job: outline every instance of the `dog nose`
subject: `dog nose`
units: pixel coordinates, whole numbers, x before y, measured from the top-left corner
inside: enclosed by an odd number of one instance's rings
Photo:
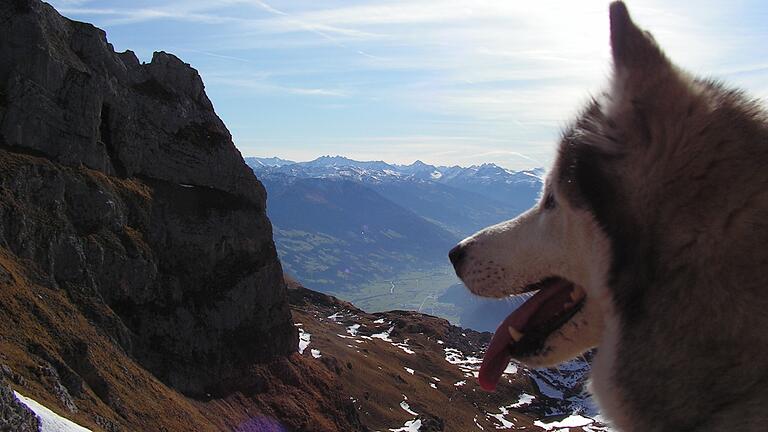
[[[448,256],[455,269],[458,271],[459,265],[463,259],[466,253],[466,249],[459,244],[450,250]]]

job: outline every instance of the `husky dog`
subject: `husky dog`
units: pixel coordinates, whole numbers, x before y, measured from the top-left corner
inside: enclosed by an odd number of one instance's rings
[[[538,291],[501,323],[485,355],[479,378],[484,389],[492,390],[511,358],[532,366],[553,366],[596,346],[591,388],[604,415],[621,431],[768,431],[768,119],[757,102],[716,82],[693,77],[670,62],[649,34],[634,25],[624,4],[618,1],[609,6],[613,73],[608,90],[590,102],[562,136],[556,161],[548,175],[540,203],[516,219],[486,228],[463,241],[448,254],[459,276],[473,293],[486,297],[500,297]]]

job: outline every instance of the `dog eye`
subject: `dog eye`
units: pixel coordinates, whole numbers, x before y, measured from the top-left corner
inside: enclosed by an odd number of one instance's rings
[[[549,210],[554,209],[556,205],[556,202],[553,194],[552,193],[548,193],[544,200],[543,207],[544,209]]]

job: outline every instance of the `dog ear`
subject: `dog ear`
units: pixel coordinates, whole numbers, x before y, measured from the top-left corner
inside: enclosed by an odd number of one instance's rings
[[[640,29],[632,20],[624,3],[618,0],[609,6],[610,28],[610,35],[613,60],[616,76],[625,78],[635,81],[655,77],[671,69],[671,65],[650,34]]]

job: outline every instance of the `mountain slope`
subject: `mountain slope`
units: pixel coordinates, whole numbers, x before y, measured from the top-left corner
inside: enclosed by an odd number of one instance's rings
[[[609,430],[595,418],[589,402],[582,393],[588,367],[585,363],[566,364],[566,372],[549,369],[536,370],[513,364],[508,367],[495,393],[481,391],[476,381],[481,355],[491,337],[490,333],[480,333],[450,325],[446,320],[414,312],[396,311],[368,314],[343,301],[305,289],[296,283],[288,281],[294,319],[300,331],[300,348],[303,356],[327,367],[341,382],[344,394],[352,401],[364,425],[373,430],[467,431],[474,430],[519,430],[536,431],[551,430],[596,432]]]
[[[90,25],[62,18],[51,6],[36,0],[0,1],[0,169],[0,372],[13,389],[94,430],[200,430],[234,430],[254,417],[280,417],[292,430],[362,430],[362,426],[347,400],[338,397],[338,383],[325,370],[296,355],[297,338],[265,208],[265,192],[232,143],[229,132],[213,110],[198,72],[171,54],[156,52],[150,63],[141,64],[132,52],[115,53],[104,32]]]
[[[489,226],[512,218],[521,212],[519,207],[527,203],[522,203],[517,206],[506,205],[478,194],[439,183],[397,181],[399,182],[384,182],[370,185],[371,188],[393,202],[407,209],[449,231],[459,238],[467,237],[483,227]]]
[[[387,278],[404,270],[435,264],[445,260],[444,252],[457,241],[457,237],[420,217],[412,212],[393,203],[369,188],[359,183],[337,179],[293,179],[287,182],[278,182],[274,177],[262,178],[270,194],[268,212],[276,227],[275,236],[286,271],[301,278],[304,282],[320,289],[342,290],[351,288],[364,281]]]
[[[441,178],[441,182],[462,189],[476,193],[506,204],[520,212],[526,210],[538,197],[543,185],[543,169],[513,172],[493,164],[484,164],[479,166],[473,166],[466,168],[453,167],[445,171]]]
[[[324,156],[312,161],[269,166],[251,161],[251,167],[268,189],[270,217],[276,228],[275,235],[277,246],[287,272],[312,287],[336,294],[370,311],[400,308],[419,310],[424,309],[466,326],[482,330],[491,330],[510,311],[508,302],[474,298],[460,287],[451,295],[442,295],[459,281],[448,268],[447,251],[459,240],[485,227],[513,218],[534,204],[542,185],[541,170],[513,172],[491,164],[468,167],[437,167],[418,161],[406,166],[377,161],[361,162],[338,156]],[[395,241],[373,242],[361,235],[370,221],[381,220],[381,212],[375,201],[395,204],[408,212],[408,218],[390,213],[381,225],[398,232],[412,223],[414,214],[422,219],[416,231]],[[436,228],[453,236],[451,242],[437,242],[428,240]],[[480,192],[506,197],[507,201],[499,201]]]
[[[275,157],[268,158],[248,157],[243,160],[249,165],[269,167],[279,167],[285,165],[295,164],[296,162]]]
[[[542,186],[541,170],[513,172],[492,164],[467,167],[437,167],[417,161],[410,165],[394,165],[379,161],[360,162],[339,156],[324,156],[312,161],[278,165],[261,163],[259,158],[248,158],[249,164],[260,179],[274,179],[284,183],[290,179],[343,179],[363,184],[375,190],[393,202],[442,227],[460,237],[465,237],[486,226],[510,219],[529,208],[536,200]]]

